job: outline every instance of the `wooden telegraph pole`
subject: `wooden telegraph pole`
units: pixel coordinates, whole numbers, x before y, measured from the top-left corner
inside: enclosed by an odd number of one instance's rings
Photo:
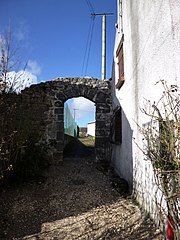
[[[104,80],[106,79],[106,16],[110,16],[114,14],[112,13],[92,13],[91,15],[95,17],[96,16],[102,16],[102,73],[101,77],[103,81]]]

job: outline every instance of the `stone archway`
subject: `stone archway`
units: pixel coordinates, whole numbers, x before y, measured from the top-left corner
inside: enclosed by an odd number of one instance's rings
[[[43,142],[50,147],[51,152],[55,161],[63,161],[64,133],[64,102],[69,99],[75,97],[84,97],[95,103],[96,107],[96,119],[95,146],[96,160],[106,163],[110,161],[110,145],[109,141],[110,123],[112,105],[111,96],[111,81],[101,81],[97,79],[89,78],[59,78],[54,80],[37,84],[23,90],[21,94],[10,94],[6,96],[1,96],[4,100],[0,107],[1,116],[0,117],[2,123],[6,122],[7,127],[5,132],[8,131],[8,126],[13,125],[14,129],[20,129],[27,128],[33,134],[38,134],[39,138],[43,144]],[[6,116],[8,113],[7,109],[11,109],[10,117]]]
[[[110,157],[110,148],[109,137],[110,127],[111,105],[111,85],[109,81],[101,81],[96,79],[90,78],[60,78],[48,83],[51,85],[51,96],[54,96],[51,100],[54,107],[52,120],[52,122],[48,127],[48,134],[52,141],[52,136],[56,142],[54,155],[56,159],[61,160],[63,159],[63,144],[64,130],[63,125],[64,117],[63,113],[64,109],[64,102],[69,99],[75,97],[84,97],[90,100],[95,103],[96,107],[96,122],[95,143],[96,161],[109,161]]]

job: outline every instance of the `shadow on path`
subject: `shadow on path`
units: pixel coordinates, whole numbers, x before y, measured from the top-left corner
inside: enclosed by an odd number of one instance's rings
[[[93,157],[95,153],[94,140],[95,139],[90,138],[86,137],[88,138],[75,138],[67,144],[64,150],[64,157]]]
[[[144,221],[138,207],[131,201],[130,197],[124,198],[121,193],[116,191],[112,186],[111,178],[100,171],[98,171],[94,162],[93,148],[89,146],[85,146],[81,141],[77,140],[66,148],[66,156],[62,165],[58,165],[50,166],[39,180],[25,183],[21,186],[7,189],[1,193],[0,202],[0,217],[1,221],[0,228],[0,239],[6,240],[29,239],[33,240],[42,239],[60,239],[58,240],[85,239],[162,239],[156,231],[155,227],[149,219]],[[75,145],[75,150],[79,157],[75,157],[72,150]]]

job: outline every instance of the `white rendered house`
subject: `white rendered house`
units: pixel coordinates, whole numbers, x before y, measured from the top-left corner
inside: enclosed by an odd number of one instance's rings
[[[87,136],[95,136],[95,121],[87,123]]]
[[[127,180],[134,195],[137,200],[154,219],[156,218],[156,207],[155,200],[156,185],[154,180],[152,167],[150,161],[146,161],[145,157],[140,149],[143,145],[143,140],[137,125],[144,126],[149,120],[141,110],[144,106],[145,100],[156,101],[160,98],[162,91],[161,86],[155,84],[161,79],[165,80],[169,84],[176,85],[180,85],[180,1],[172,0],[155,1],[151,0],[141,0],[137,1],[131,0],[117,0],[117,19],[112,78],[112,85],[113,107],[114,113],[119,121],[119,129],[116,130],[120,136],[112,136],[112,164],[119,175]]]

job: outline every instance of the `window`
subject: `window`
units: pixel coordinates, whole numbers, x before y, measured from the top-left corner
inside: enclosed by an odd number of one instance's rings
[[[121,107],[118,107],[115,111],[113,115],[111,125],[110,138],[110,142],[114,144],[121,144],[122,142],[122,114]]]
[[[120,42],[116,52],[116,57],[118,58],[118,62],[119,76],[118,81],[116,85],[116,87],[119,91],[120,89],[124,83],[125,79],[124,74],[124,62],[123,47],[124,35],[123,35]]]
[[[122,122],[121,107],[115,114],[115,143],[117,144],[121,144],[122,142]]]

